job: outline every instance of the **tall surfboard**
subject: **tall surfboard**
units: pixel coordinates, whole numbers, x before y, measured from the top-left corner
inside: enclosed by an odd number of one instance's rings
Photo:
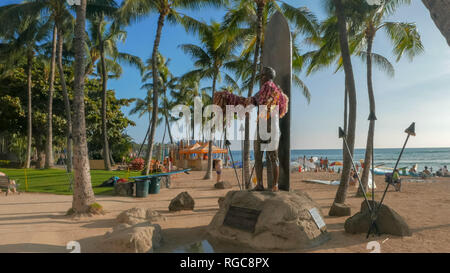
[[[263,66],[268,66],[274,68],[277,74],[274,82],[281,87],[283,91],[289,98],[289,111],[280,121],[280,128],[281,134],[279,148],[280,174],[279,179],[279,189],[282,190],[289,191],[290,187],[290,142],[291,106],[292,60],[292,40],[288,22],[287,21],[283,14],[277,11],[272,17],[265,30],[263,51],[262,62]]]

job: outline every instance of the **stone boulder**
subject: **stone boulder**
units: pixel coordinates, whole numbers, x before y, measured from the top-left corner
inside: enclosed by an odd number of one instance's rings
[[[232,186],[229,182],[223,181],[221,182],[217,182],[214,186],[214,188],[219,189],[228,189],[232,188]]]
[[[149,222],[142,222],[135,225],[130,225],[122,223],[114,227],[112,232],[106,232],[102,241],[102,247],[104,252],[115,253],[144,253],[153,252],[154,248],[159,248],[162,240],[161,227],[157,224],[152,224]]]
[[[189,192],[183,192],[179,194],[173,199],[172,199],[169,205],[169,211],[192,210],[193,210],[195,205],[195,201],[194,200],[188,193]]]
[[[214,217],[208,227],[208,233],[212,238],[259,250],[282,250],[307,248],[316,246],[328,240],[329,236],[325,225],[319,229],[309,210],[316,208],[323,221],[319,205],[312,200],[306,193],[299,191],[294,192],[278,191],[280,192],[258,191],[229,191],[223,200],[219,199],[220,209]],[[259,211],[253,231],[250,231],[224,224],[224,221],[231,206]],[[237,217],[237,223],[239,223],[239,217]]]
[[[380,209],[376,222],[380,233],[383,234],[388,234],[398,236],[411,236],[412,233],[408,225],[400,215],[388,206],[383,204]],[[361,205],[361,211],[352,216],[348,218],[345,222],[344,228],[347,233],[355,234],[360,233],[367,233],[369,229],[371,223],[370,216],[370,212],[364,200]],[[372,208],[373,206],[378,207],[380,203],[376,202],[369,201]]]
[[[329,212],[329,216],[335,216],[339,217],[344,216],[350,216],[351,214],[351,207],[345,204],[341,203],[333,203],[331,207]]]
[[[133,183],[124,183],[118,182],[120,183],[116,183],[114,187],[114,194],[117,196],[133,196]]]
[[[118,215],[116,219],[117,223],[124,223],[130,225],[135,225],[135,224],[143,222],[148,221],[152,223],[155,222],[162,220],[166,221],[166,218],[157,212],[150,209],[140,208],[135,207],[124,211]]]

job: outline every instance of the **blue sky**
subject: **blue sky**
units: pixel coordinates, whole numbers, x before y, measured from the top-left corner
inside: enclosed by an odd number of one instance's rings
[[[427,10],[419,0],[414,0],[412,4],[399,9],[389,21],[399,21],[416,22],[426,51],[411,62],[406,57],[397,63],[391,53],[391,45],[382,31],[375,37],[374,52],[384,55],[394,64],[396,73],[394,78],[390,78],[375,68],[373,77],[378,120],[376,124],[375,144],[376,148],[400,147],[404,139],[404,130],[412,121],[416,122],[417,136],[409,142],[408,147],[450,147],[450,48],[434,24]],[[344,72],[334,74],[332,69],[325,69],[308,77],[301,75],[311,92],[312,99],[309,105],[298,90],[292,90],[291,104],[292,126],[291,145],[292,149],[324,149],[341,148],[342,144],[337,135],[337,128],[343,125],[344,83]],[[174,75],[180,75],[193,68],[192,61],[179,49],[179,45],[185,43],[198,43],[195,36],[187,35],[182,27],[168,24],[164,26],[159,52],[171,59],[170,68]],[[157,15],[153,14],[128,28],[128,40],[119,46],[121,50],[138,56],[145,60],[151,55],[156,28]],[[358,103],[356,148],[365,148],[368,125],[367,119],[369,110],[366,81],[366,66],[359,59],[353,59]],[[114,89],[118,98],[145,97],[146,92],[140,89],[141,83],[140,75],[136,69],[124,66],[124,73],[120,79],[109,81],[109,88]],[[148,127],[148,115],[141,117],[134,115],[128,117],[136,122],[136,126],[127,128],[127,133],[138,142],[142,141]],[[196,18],[207,21],[212,19],[220,21],[226,11],[213,8],[205,8],[200,10],[184,12]],[[319,0],[286,0],[295,7],[306,6],[320,19],[324,19],[325,14]],[[163,128],[157,128],[157,141],[162,140]],[[122,110],[127,114],[132,107],[126,107]],[[241,145],[234,145],[233,149],[239,149]],[[5,1],[10,3],[19,1]]]
[[[393,79],[375,69],[373,76],[378,118],[376,125],[375,146],[379,148],[398,147],[404,142],[404,130],[412,121],[416,122],[417,136],[409,142],[409,147],[450,147],[450,48],[432,21],[428,12],[420,1],[415,0],[411,5],[400,8],[390,21],[416,22],[426,51],[411,62],[406,57],[396,64],[391,52],[391,45],[383,32],[378,33],[375,39],[374,51],[388,57],[394,64],[396,73]],[[344,76],[342,72],[334,74],[332,69],[326,69],[307,77],[303,74],[303,79],[312,93],[311,104],[307,103],[298,90],[293,90],[291,101],[292,124],[291,147],[295,149],[325,149],[340,148],[342,144],[337,135],[337,128],[343,124]],[[180,75],[192,68],[192,61],[177,46],[183,43],[198,43],[195,37],[189,35],[179,26],[165,25],[160,47],[162,54],[172,59],[170,68],[175,75]],[[156,15],[153,15],[128,28],[128,39],[121,49],[145,59],[150,56],[156,27]],[[368,125],[367,119],[369,110],[366,82],[366,67],[358,58],[353,60],[358,99],[357,132],[356,147],[365,147]],[[126,68],[123,77],[118,80],[111,80],[110,87],[115,89],[118,97],[145,97],[145,92],[140,88],[140,78],[138,72],[131,68]],[[148,117],[129,116],[136,122],[137,127],[130,127],[127,131],[137,141],[142,141],[148,125]],[[220,20],[224,14],[224,10],[210,9],[203,9],[186,13],[206,21],[211,19]],[[325,16],[320,1],[287,1],[295,6],[307,6],[321,20]],[[158,127],[157,140],[162,140],[163,129]],[[124,109],[125,113],[130,109]]]

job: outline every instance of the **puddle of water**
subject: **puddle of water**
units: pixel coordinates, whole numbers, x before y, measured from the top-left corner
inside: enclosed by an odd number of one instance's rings
[[[191,244],[180,246],[171,251],[173,253],[215,253],[214,249],[207,239],[202,241],[198,242],[196,242]]]

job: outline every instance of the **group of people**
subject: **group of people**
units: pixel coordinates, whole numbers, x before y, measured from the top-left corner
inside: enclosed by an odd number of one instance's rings
[[[334,172],[334,169],[329,167],[329,161],[327,157],[324,158],[322,157],[321,156],[319,160],[314,160],[313,156],[311,156],[308,160],[305,154],[303,158],[303,170],[307,170],[308,169],[305,163],[308,161],[313,164],[314,164],[315,167],[312,169],[313,168],[308,168],[311,170],[311,169],[315,172],[324,171]]]
[[[423,171],[422,170],[422,175],[425,176],[433,176],[446,177],[450,177],[450,174],[448,170],[447,165],[444,165],[442,169],[441,167],[436,173],[433,173],[433,169],[432,166],[429,170],[427,166],[426,165]]]

